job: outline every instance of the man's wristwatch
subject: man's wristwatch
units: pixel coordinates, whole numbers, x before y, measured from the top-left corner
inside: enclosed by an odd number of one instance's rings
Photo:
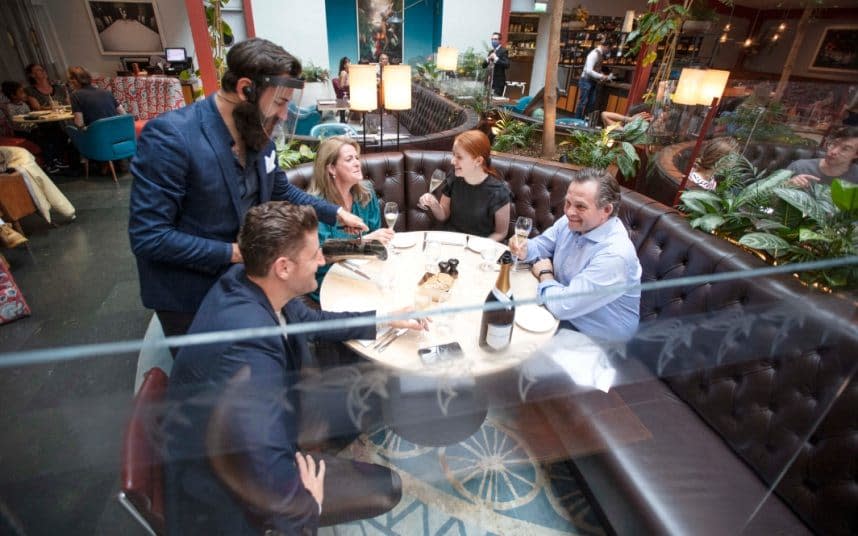
[[[537,279],[541,282],[542,280],[542,276],[548,274],[550,274],[553,278],[554,274],[554,273],[552,269],[544,269],[539,271],[537,275]]]

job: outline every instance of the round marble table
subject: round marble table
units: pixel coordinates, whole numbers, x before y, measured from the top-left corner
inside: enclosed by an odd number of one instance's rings
[[[356,267],[372,279],[372,282],[336,263],[323,281],[320,293],[322,309],[330,311],[349,311],[373,309],[392,310],[414,305],[419,281],[426,272],[427,256],[423,250],[424,238],[437,238],[440,243],[439,259],[459,258],[458,275],[448,300],[440,303],[434,302],[427,312],[432,321],[429,333],[408,332],[398,338],[387,348],[380,352],[365,341],[349,341],[348,347],[369,359],[402,372],[434,376],[448,374],[452,368],[457,376],[481,376],[509,368],[522,362],[542,343],[551,338],[558,325],[552,316],[539,332],[528,331],[515,324],[510,346],[501,352],[487,352],[478,345],[483,302],[497,279],[497,271],[480,270],[481,261],[480,246],[490,242],[486,239],[470,236],[466,247],[466,235],[436,231],[398,233],[394,243],[412,244],[408,247],[394,248],[386,261],[376,259]],[[454,341],[459,342],[465,357],[440,365],[425,366],[416,351],[420,348]],[[515,300],[530,299],[536,297],[537,281],[527,270],[511,272],[511,284]],[[547,316],[545,310],[534,312],[535,305],[516,308],[516,315],[537,314]],[[503,244],[495,243],[496,258],[507,248]]]

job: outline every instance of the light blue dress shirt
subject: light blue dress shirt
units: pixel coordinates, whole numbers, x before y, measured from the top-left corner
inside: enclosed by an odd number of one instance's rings
[[[622,222],[616,217],[612,217],[598,227],[584,234],[571,231],[565,215],[539,236],[528,241],[526,261],[532,263],[539,259],[552,258],[555,279],[542,282],[538,287],[538,294],[548,310],[558,319],[570,321],[578,331],[595,338],[606,340],[629,340],[634,334],[639,323],[640,288],[605,292],[606,287],[639,284],[642,271],[635,249]]]

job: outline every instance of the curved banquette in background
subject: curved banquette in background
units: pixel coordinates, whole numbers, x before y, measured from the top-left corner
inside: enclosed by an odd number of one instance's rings
[[[412,84],[412,109],[399,112],[386,112],[390,113],[398,113],[401,124],[409,133],[408,137],[401,137],[399,149],[450,150],[455,137],[462,132],[476,128],[479,118],[473,110],[462,106],[420,85]],[[312,147],[318,145],[319,140],[309,136],[294,136],[298,140]],[[396,141],[386,141],[385,145],[393,145]]]
[[[664,147],[653,158],[653,168],[638,191],[652,198],[668,205],[672,204],[682,178],[687,169],[688,161],[696,141],[688,141]],[[818,148],[796,145],[765,143],[750,143],[745,151],[745,155],[751,163],[760,170],[772,171],[785,168],[793,161],[823,155]]]
[[[853,301],[808,290],[790,276],[741,277],[728,281],[700,283],[642,292],[640,332],[613,362],[619,373],[612,391],[623,399],[652,437],[629,444],[611,436],[610,427],[596,427],[610,449],[570,460],[581,484],[600,516],[616,534],[858,534],[858,488],[855,471],[858,458],[858,429],[855,425],[858,385],[854,379],[858,362],[858,319]],[[682,214],[638,193],[624,189],[619,215],[626,224],[642,265],[644,283],[765,267],[761,260],[713,236],[691,229]],[[382,201],[396,201],[402,208],[397,230],[424,230],[436,226],[430,215],[415,206],[435,168],[449,169],[450,153],[430,151],[364,154],[363,171]],[[496,155],[491,163],[508,183],[514,195],[513,212],[534,218],[534,233],[547,229],[563,212],[565,190],[573,172],[572,168]],[[313,169],[307,163],[286,172],[291,183],[305,188]],[[569,427],[556,423],[556,434]]]

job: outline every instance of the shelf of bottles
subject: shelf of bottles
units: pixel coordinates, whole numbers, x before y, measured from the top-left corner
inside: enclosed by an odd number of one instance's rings
[[[510,58],[533,58],[536,47],[536,41],[538,33],[539,21],[538,15],[533,14],[515,13],[511,13],[508,31],[508,49]]]
[[[634,59],[625,57],[626,47],[624,46],[625,34],[619,31],[623,21],[622,17],[590,16],[583,28],[580,23],[572,20],[562,22],[560,41],[560,64],[573,67],[582,68],[588,54],[595,47],[597,38],[600,34],[608,36],[614,41],[614,45],[610,51],[603,59],[602,65],[616,67],[626,66],[633,70],[635,64]]]

